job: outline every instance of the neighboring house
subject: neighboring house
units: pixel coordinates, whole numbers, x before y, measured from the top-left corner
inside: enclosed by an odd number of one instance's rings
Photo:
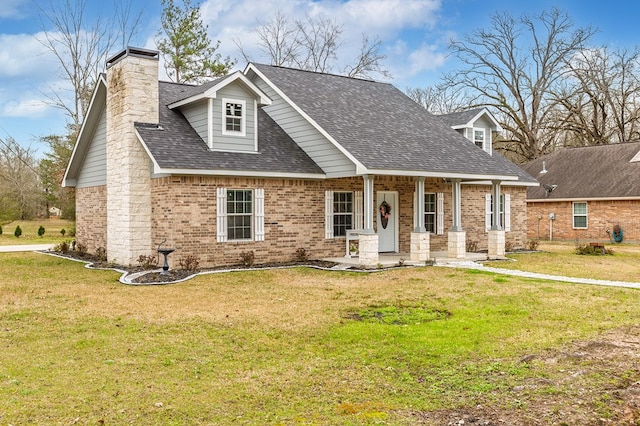
[[[314,258],[344,256],[349,229],[359,233],[359,263],[375,268],[381,252],[407,253],[408,259],[420,262],[430,259],[430,251],[445,250],[453,258],[463,258],[470,241],[493,257],[504,255],[505,245],[522,248],[526,240],[525,188],[538,182],[485,145],[482,150],[389,84],[252,63],[243,70],[199,86],[158,82],[158,52],[130,47],[107,61],[107,73],[99,80],[64,179],[64,185],[77,187],[76,239],[91,251],[104,247],[111,262],[134,264],[140,255],[153,254],[160,243],[177,248],[172,260],[195,255],[203,266],[238,263],[242,254],[253,251],[257,262],[289,261],[301,247]]]
[[[539,180],[541,186],[528,188],[527,195],[528,237],[542,239],[607,241],[617,224],[622,230],[622,236],[624,241],[640,241],[640,142],[604,145],[562,149],[523,165],[523,169]]]

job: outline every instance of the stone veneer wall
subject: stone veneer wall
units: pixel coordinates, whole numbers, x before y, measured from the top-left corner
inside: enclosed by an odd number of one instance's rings
[[[631,241],[635,242],[640,241],[640,200],[604,200],[602,201],[587,201],[587,229],[573,229],[573,205],[571,201],[559,202],[533,202],[527,203],[528,229],[528,237],[532,239],[550,240],[550,225],[549,214],[553,212],[556,218],[553,222],[553,240],[576,240],[609,241],[609,236],[605,231],[612,230],[617,223],[621,226],[623,233],[623,241],[627,242]]]
[[[76,241],[81,244],[85,245],[89,253],[95,253],[98,247],[106,248],[106,229],[107,225],[106,210],[106,185],[93,187],[77,188],[76,193]]]
[[[158,59],[154,58],[125,55],[107,68],[107,137],[106,144],[107,178],[107,253],[109,261],[124,264],[135,264],[140,255],[149,253],[151,246],[151,165],[148,156],[135,134],[134,122],[158,123]]]
[[[280,262],[294,259],[297,248],[305,248],[312,258],[334,257],[343,256],[345,251],[345,238],[325,239],[325,191],[363,191],[363,181],[361,177],[325,180],[270,179],[188,176],[174,176],[152,179],[152,244],[148,254],[154,254],[157,246],[166,238],[165,247],[174,247],[179,249],[169,257],[171,266],[175,266],[180,259],[190,255],[197,256],[202,266],[206,267],[239,263],[241,252],[254,251],[256,263]],[[265,193],[265,241],[216,242],[217,187],[232,189],[248,189],[263,188]],[[398,191],[400,206],[393,206],[395,212],[399,212],[399,240],[401,253],[409,253],[413,226],[413,205],[414,179],[409,177],[385,177],[377,176],[374,182],[374,191]],[[467,234],[478,241],[480,248],[488,248],[488,234],[484,229],[485,194],[491,190],[489,186],[480,187],[464,186],[463,191],[463,225]],[[514,246],[523,247],[526,241],[526,223],[524,199],[524,190],[510,188],[511,198],[511,222],[513,231],[506,233],[506,237]],[[445,235],[430,235],[431,250],[447,250],[447,232],[451,225],[451,186],[438,179],[426,180],[425,187],[426,192],[444,192]],[[479,221],[477,226],[471,226],[472,221]]]

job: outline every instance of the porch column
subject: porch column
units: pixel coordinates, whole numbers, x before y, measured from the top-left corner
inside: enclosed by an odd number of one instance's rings
[[[500,193],[501,181],[492,181],[492,207],[491,228],[488,232],[488,257],[492,259],[504,257],[505,253],[505,232],[501,223],[500,204],[501,195]]]
[[[464,258],[466,253],[466,234],[463,230],[461,224],[461,179],[452,179],[452,200],[453,204],[452,209],[452,227],[448,233],[448,257],[453,258]]]
[[[375,210],[374,205],[374,177],[369,175],[363,175],[364,182],[363,199],[364,203],[363,214],[364,212],[363,231],[359,238],[359,264],[365,267],[376,267],[379,261],[379,249],[378,236],[375,232],[373,226],[374,214]]]
[[[416,262],[425,262],[429,259],[430,251],[430,236],[428,232],[426,232],[424,217],[424,201],[425,177],[417,177],[415,182],[416,200],[416,204],[414,207],[417,217],[416,226],[411,234],[410,247],[410,260]]]

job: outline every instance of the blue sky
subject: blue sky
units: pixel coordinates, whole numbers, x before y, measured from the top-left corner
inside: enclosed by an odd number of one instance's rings
[[[389,81],[403,90],[409,87],[425,87],[436,82],[441,74],[455,65],[447,55],[447,43],[451,38],[467,34],[477,28],[489,28],[491,16],[496,12],[509,11],[514,17],[523,13],[536,14],[555,6],[568,12],[577,26],[591,25],[600,30],[593,40],[594,45],[605,45],[615,48],[634,48],[637,44],[636,28],[640,2],[632,1],[588,2],[580,0],[298,0],[201,0],[202,18],[208,26],[211,39],[221,41],[219,53],[239,59],[237,69],[245,67],[234,41],[239,40],[256,61],[263,60],[256,49],[252,28],[279,9],[287,16],[297,19],[309,15],[324,15],[343,25],[343,44],[340,49],[340,58],[345,61],[357,53],[362,33],[381,39],[387,60],[385,64],[394,77]],[[0,138],[12,137],[24,146],[31,146],[41,154],[47,149],[37,141],[41,136],[65,133],[66,117],[62,111],[49,105],[47,96],[54,87],[64,90],[66,86],[60,75],[58,62],[37,42],[43,28],[38,16],[38,8],[48,9],[50,1],[59,2],[63,0],[2,0],[0,11]],[[132,45],[155,49],[153,38],[159,27],[161,10],[160,0],[132,0],[134,10],[143,10],[142,26]],[[109,16],[112,0],[87,0],[89,12]]]

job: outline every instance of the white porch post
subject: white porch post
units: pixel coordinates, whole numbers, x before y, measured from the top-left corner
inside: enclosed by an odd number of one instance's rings
[[[375,232],[373,227],[374,213],[374,177],[369,175],[364,175],[364,189],[363,193],[364,207],[364,228],[359,240],[359,264],[365,267],[376,267],[379,261],[379,247],[378,236]]]
[[[466,253],[466,234],[463,230],[461,224],[461,179],[452,179],[452,199],[453,203],[452,222],[452,227],[448,233],[448,257],[453,258],[464,258]]]
[[[491,219],[491,228],[488,232],[488,257],[492,259],[504,257],[505,253],[505,231],[501,222],[500,203],[501,196],[500,191],[501,181],[492,181],[492,209],[493,213]]]
[[[426,232],[424,217],[424,201],[425,177],[417,177],[415,183],[416,199],[416,204],[414,207],[417,217],[416,226],[411,234],[410,249],[410,257],[411,261],[420,262],[425,262],[429,259],[430,251],[430,236],[428,232]]]

